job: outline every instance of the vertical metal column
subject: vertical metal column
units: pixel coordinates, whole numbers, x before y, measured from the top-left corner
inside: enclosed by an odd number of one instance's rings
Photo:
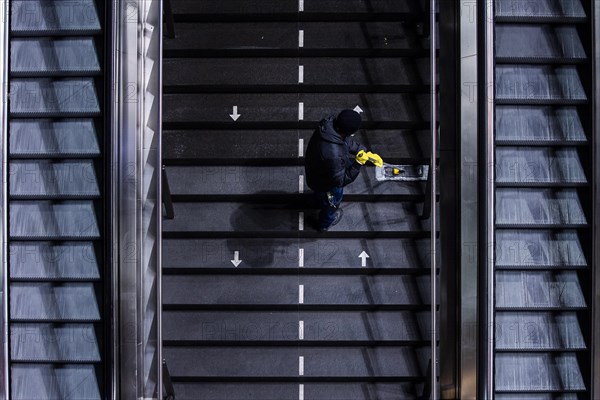
[[[0,209],[0,283],[1,290],[0,303],[0,333],[2,340],[0,348],[0,399],[5,400],[9,399],[9,348],[8,319],[8,259],[9,255],[8,248],[8,121],[8,96],[9,88],[8,84],[9,58],[9,0],[2,0],[0,6],[1,10],[0,21],[0,62],[1,66],[0,85],[1,94],[0,105],[0,174],[1,178]]]
[[[494,0],[486,0],[484,37],[485,55],[485,98],[483,122],[485,128],[484,135],[485,179],[484,183],[485,197],[484,211],[485,215],[484,228],[485,246],[482,250],[485,258],[483,265],[485,269],[485,321],[485,344],[482,350],[485,354],[486,365],[483,366],[485,374],[482,378],[484,399],[489,400],[493,399],[494,393],[494,371],[495,299],[494,291],[495,263],[494,259],[495,247],[495,171],[494,100],[494,73],[495,69],[494,54]]]
[[[431,229],[431,333],[431,399],[438,399],[438,363],[437,340],[437,250],[436,242],[437,238],[437,143],[438,139],[437,120],[437,92],[436,88],[437,78],[437,66],[436,61],[437,57],[436,22],[436,0],[430,0],[430,46],[431,100],[431,159],[430,163],[431,185],[431,215],[430,219]]]

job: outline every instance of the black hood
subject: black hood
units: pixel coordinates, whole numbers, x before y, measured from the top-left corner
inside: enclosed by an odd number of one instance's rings
[[[321,121],[319,129],[320,129],[320,134],[322,139],[329,142],[337,144],[344,144],[344,140],[340,134],[334,129],[334,125],[335,115],[331,115]]]

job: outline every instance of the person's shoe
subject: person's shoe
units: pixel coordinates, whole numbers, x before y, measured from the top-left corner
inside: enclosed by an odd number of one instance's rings
[[[343,208],[342,210],[341,208],[337,210],[334,215],[335,215],[334,221],[327,227],[323,228],[318,228],[319,233],[320,232],[323,232],[328,231],[330,227],[334,226],[339,223],[339,222],[343,216]]]

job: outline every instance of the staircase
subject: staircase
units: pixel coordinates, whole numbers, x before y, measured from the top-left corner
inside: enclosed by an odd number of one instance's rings
[[[590,148],[592,143],[591,72],[589,57],[592,53],[590,4],[576,0],[539,0],[524,2],[497,0],[496,5],[495,49],[496,109],[496,253],[495,261],[496,295],[495,390],[497,399],[590,399],[591,373],[591,313],[589,307],[593,297],[591,291],[592,229],[589,223],[592,219],[592,154]]]
[[[9,191],[9,260],[10,382],[12,399],[104,399],[104,277],[104,189],[103,185],[104,151],[103,101],[104,97],[104,3],[91,0],[11,0],[10,30]]]
[[[420,218],[425,200],[425,182],[377,182],[373,167],[365,167],[356,182],[346,188],[343,206],[345,214],[340,224],[325,233],[317,233],[310,223],[318,211],[310,206],[311,191],[305,186],[303,158],[307,143],[319,120],[346,107],[362,111],[363,129],[354,137],[392,164],[427,164],[429,160],[429,42],[425,1],[244,0],[172,0],[176,37],[164,41],[163,157],[174,204],[175,218],[163,222],[163,346],[178,399],[227,400],[278,400],[295,399],[349,400],[421,398],[425,392],[430,358],[430,223]]]

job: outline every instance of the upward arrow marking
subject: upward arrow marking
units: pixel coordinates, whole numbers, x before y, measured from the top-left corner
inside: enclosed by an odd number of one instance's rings
[[[359,114],[363,112],[363,110],[357,105],[353,110],[358,113],[359,113]]]
[[[370,257],[364,250],[359,256],[360,259],[361,257],[361,265],[362,267],[366,267],[367,258],[371,258]]]
[[[238,121],[237,120],[241,115],[242,114],[238,114],[238,108],[237,106],[233,106],[233,112],[230,116],[234,121]]]

